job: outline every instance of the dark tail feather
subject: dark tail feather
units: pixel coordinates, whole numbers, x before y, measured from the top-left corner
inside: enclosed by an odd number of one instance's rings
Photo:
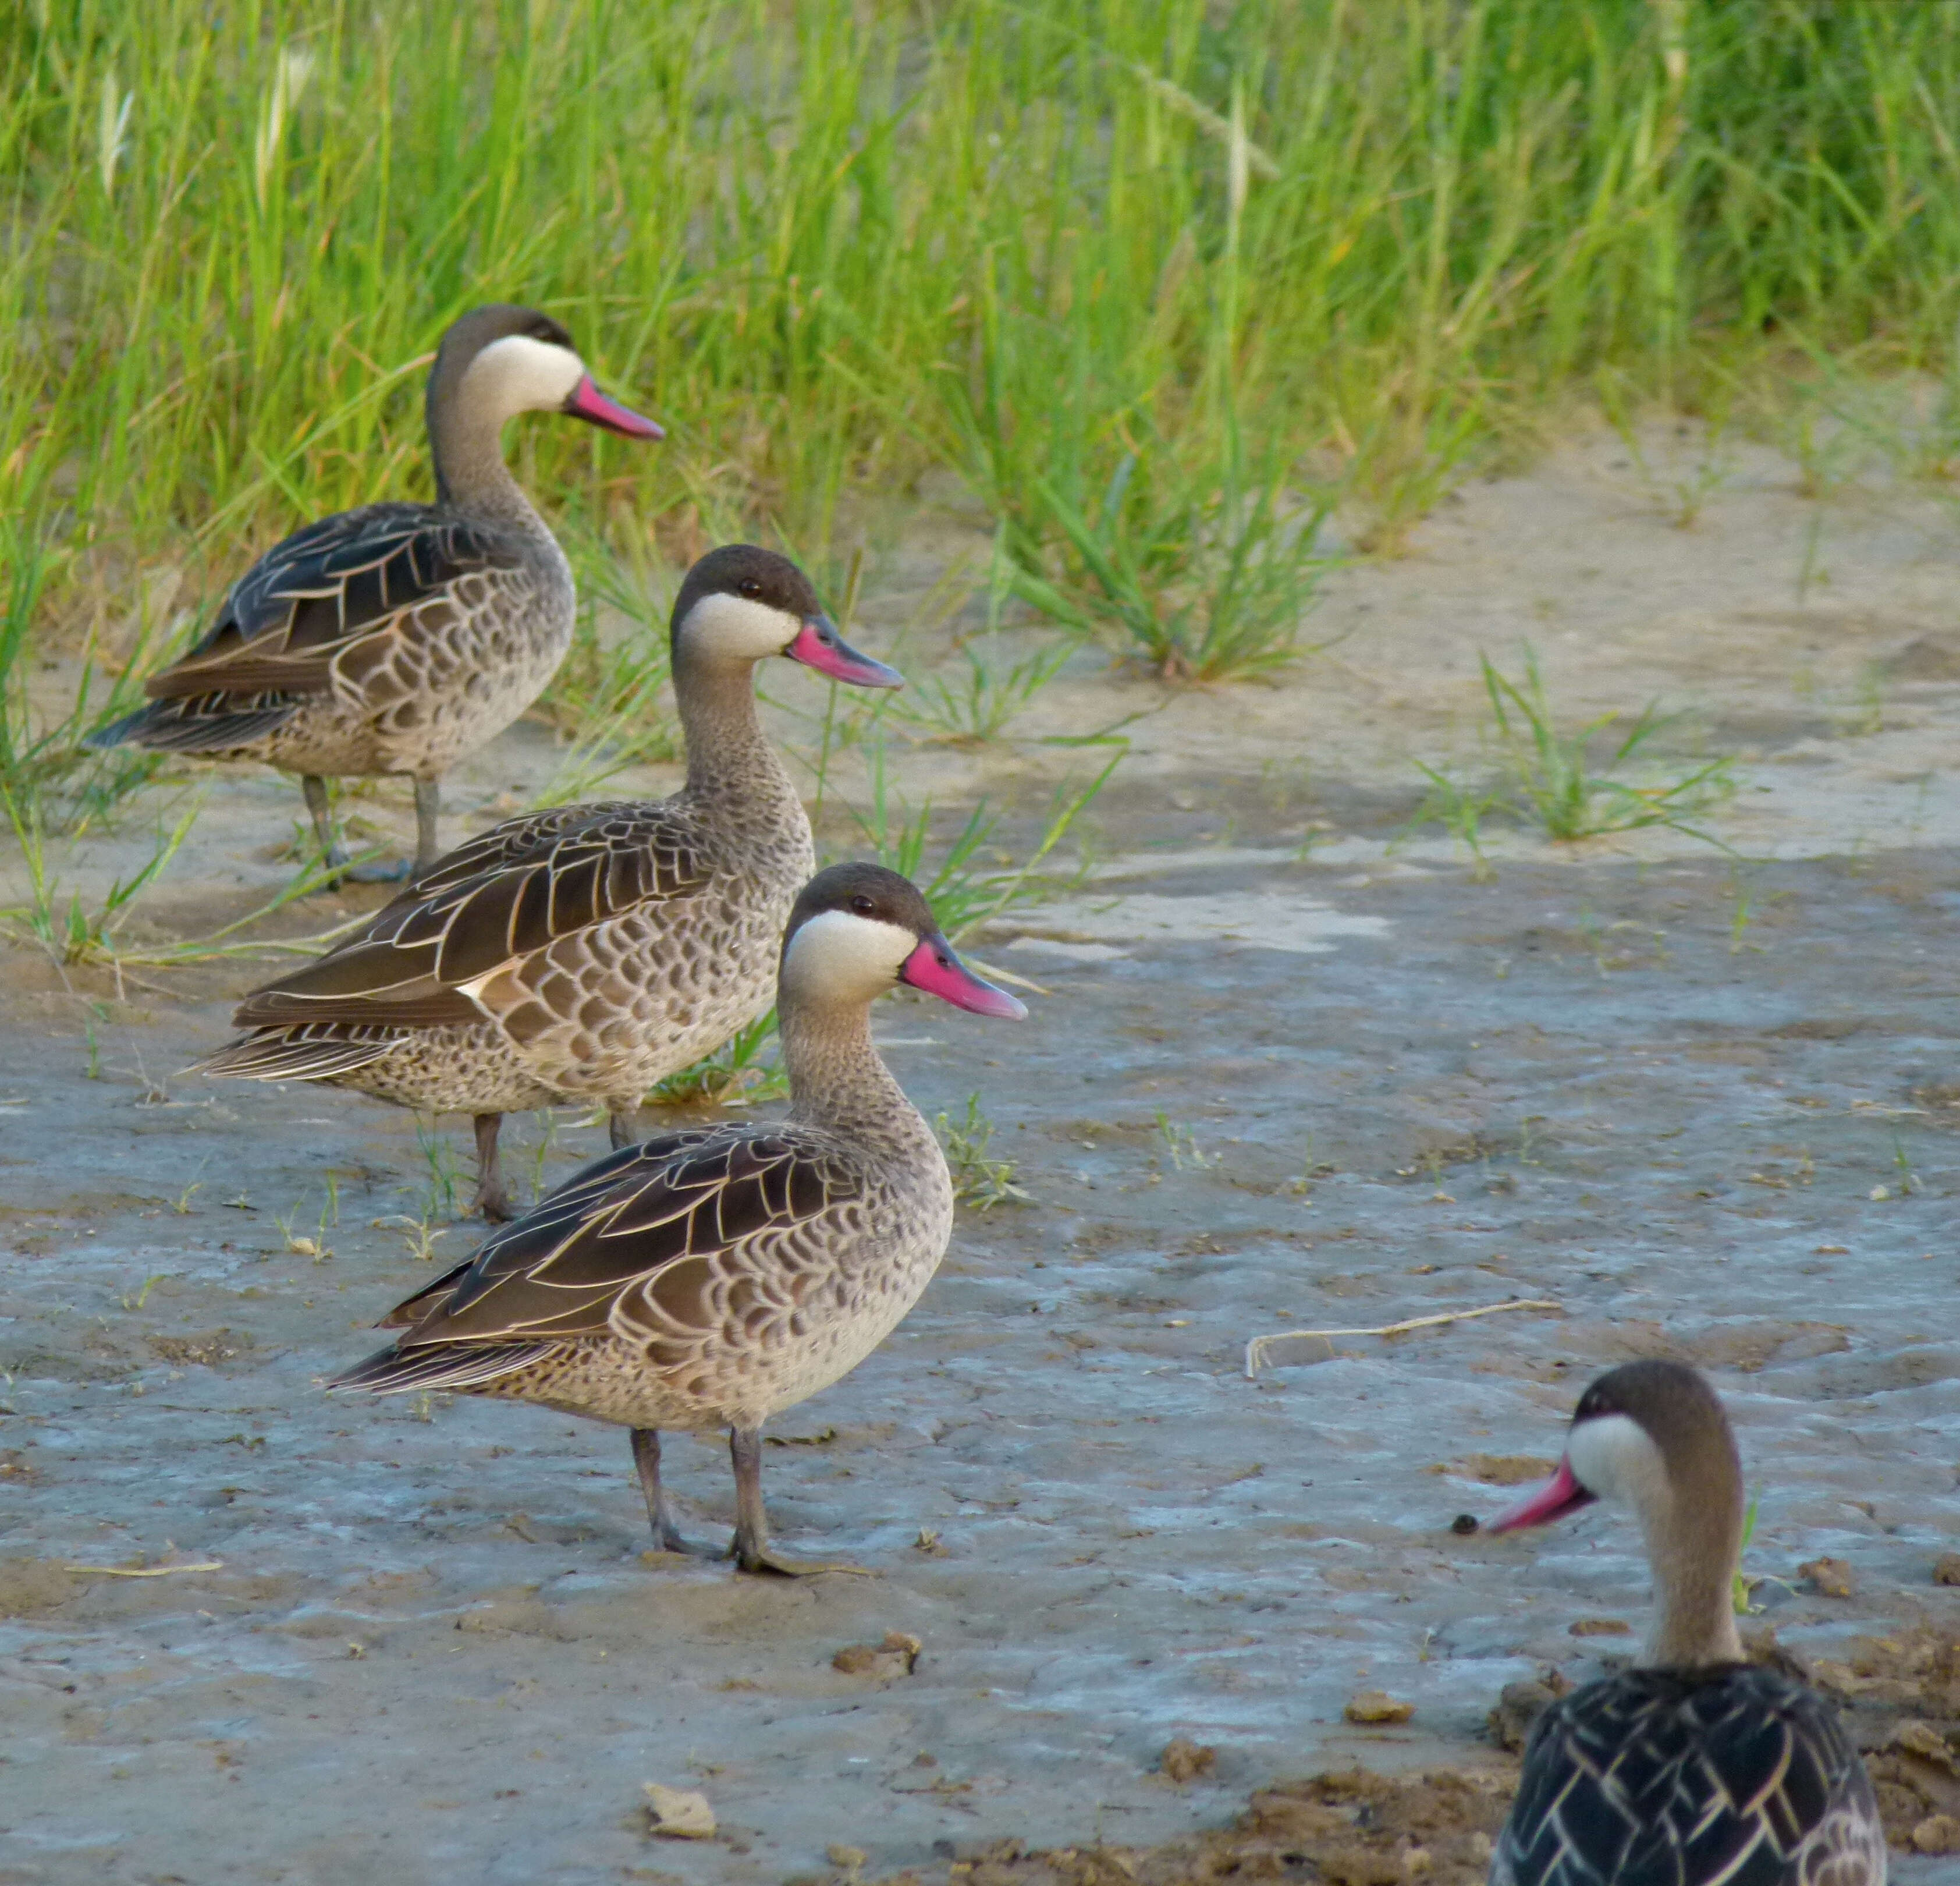
[[[130,743],[154,750],[215,753],[246,747],[277,729],[289,718],[298,703],[294,700],[235,713],[221,712],[186,712],[198,702],[170,699],[154,702],[95,730],[84,738],[82,746],[97,751]]]
[[[397,1305],[377,1324],[381,1327],[413,1327],[443,1311],[474,1265],[474,1256],[463,1260],[430,1284]]]
[[[392,1345],[326,1384],[329,1392],[361,1389],[374,1394],[392,1394],[418,1389],[468,1391],[517,1371],[549,1355],[558,1345],[546,1341],[476,1346],[433,1345],[404,1350]]]
[[[401,1037],[379,1033],[355,1039],[327,1037],[311,1040],[278,1031],[241,1037],[193,1065],[192,1070],[214,1076],[264,1080],[329,1078],[364,1066],[389,1052]]]

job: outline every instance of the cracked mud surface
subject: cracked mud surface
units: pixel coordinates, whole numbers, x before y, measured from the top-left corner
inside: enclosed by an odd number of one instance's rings
[[[1960,1136],[1952,1061],[1960,1001],[1946,963],[1960,861],[1943,852],[1768,868],[1759,948],[1734,951],[1724,863],[1410,872],[1358,882],[1275,849],[1269,862],[1143,860],[1151,894],[1225,913],[1290,897],[1373,921],[1321,952],[1142,939],[1081,961],[1039,919],[985,947],[1054,991],[1021,1031],[895,1002],[880,1022],[893,1062],[929,1113],[977,1091],[1037,1203],[969,1218],[921,1308],[855,1376],[778,1422],[768,1488],[787,1545],[846,1554],[884,1575],[784,1586],[667,1560],[649,1566],[622,1435],[542,1412],[467,1401],[329,1403],[312,1384],[371,1341],[363,1327],[429,1273],[384,1218],[422,1209],[413,1122],[342,1095],[148,1084],[135,1071],[179,1066],[221,1025],[222,1004],[157,1002],[103,1025],[97,1079],[55,994],[12,987],[8,1129],[6,1675],[20,1728],[0,1775],[5,1860],[20,1880],[441,1878],[782,1878],[849,1845],[884,1869],[931,1862],[935,1842],[1146,1843],[1223,1818],[1247,1786],[1358,1758],[1373,1767],[1470,1759],[1498,1690],[1550,1663],[1581,1677],[1645,1612],[1632,1528],[1602,1515],[1521,1542],[1450,1533],[1551,1457],[1587,1371],[1631,1354],[1671,1352],[1711,1368],[1729,1398],[1761,1510],[1748,1561],[1783,1643],[1806,1657],[1960,1612],[1933,1569],[1960,1530],[1952,1435],[1960,1350],[1946,1326]],[[1560,1305],[1411,1334],[1300,1343],[1249,1382],[1245,1339],[1284,1328],[1364,1327],[1517,1295]],[[644,1779],[704,1788],[724,1830],[712,1846],[646,1843],[632,1821]],[[721,1448],[681,1442],[673,1475],[692,1531],[718,1537],[731,1501]],[[832,1668],[833,1653],[892,1629],[924,1643],[913,1674],[870,1681]],[[1174,1735],[1218,1747],[1212,1771],[1179,1788],[1152,1773]],[[1406,1725],[1356,1728],[1341,1711],[1364,1688],[1414,1704]],[[1796,1568],[1825,1555],[1852,1569],[1853,1597],[1815,1595]],[[143,1562],[222,1566],[139,1580],[61,1570]],[[600,1138],[567,1125],[551,1170]],[[339,1226],[318,1227],[328,1172],[338,1174]]]

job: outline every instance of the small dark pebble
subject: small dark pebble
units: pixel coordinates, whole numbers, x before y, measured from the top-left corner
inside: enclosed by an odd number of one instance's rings
[[[1450,1529],[1452,1533],[1458,1535],[1467,1535],[1475,1533],[1478,1530],[1479,1522],[1475,1516],[1468,1513],[1458,1515],[1452,1522]]]

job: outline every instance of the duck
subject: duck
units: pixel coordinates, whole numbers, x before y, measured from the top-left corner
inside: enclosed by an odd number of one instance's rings
[[[862,1568],[796,1561],[772,1548],[762,1490],[762,1428],[767,1419],[842,1379],[882,1343],[920,1298],[950,1241],[954,1196],[941,1147],[873,1046],[869,1017],[877,998],[903,983],[981,1015],[1024,1020],[1026,1006],[963,964],[911,881],[876,864],[852,862],[817,872],[797,896],[781,941],[778,1011],[791,1104],[780,1123],[731,1123],[668,1133],[600,1157],[488,1238],[471,1258],[397,1306],[382,1324],[403,1330],[387,1347],[337,1378],[329,1388],[384,1394],[438,1389],[520,1401],[626,1428],[656,1548],[688,1553],[660,1479],[660,1430],[728,1430],[737,1493],[732,1556],[740,1571],[795,1575]]]
[[[1544,1712],[1528,1743],[1517,1795],[1491,1862],[1491,1886],[1869,1886],[1886,1881],[1886,1845],[1871,1782],[1833,1706],[1793,1677],[1748,1662],[1736,1625],[1732,1594],[1744,1534],[1744,1489],[1739,1455],[1721,1399],[1699,1372],[1679,1362],[1650,1359],[1632,1362],[1597,1377],[1577,1403],[1563,1457],[1550,1483],[1488,1524],[1497,1534],[1548,1524],[1599,1499],[1630,1506],[1640,1525],[1659,1596],[1656,1618],[1643,1655],[1632,1667],[1574,1690]]]
[[[685,786],[665,800],[558,807],[502,822],[448,854],[335,948],[247,995],[234,1015],[244,1034],[197,1065],[215,1077],[325,1082],[412,1109],[473,1115],[479,1176],[472,1209],[498,1222],[514,1215],[497,1154],[503,1114],[565,1102],[603,1104],[616,1148],[628,1142],[639,1103],[656,1083],[714,1052],[770,1007],[784,922],[816,861],[810,824],[790,776],[757,722],[753,676],[759,663],[780,655],[847,685],[896,688],[903,677],[845,642],[800,566],[775,551],[739,543],[711,550],[686,572],[670,616],[672,674],[688,762]]]
[[[508,726],[543,690],[570,647],[576,616],[574,576],[561,548],[505,465],[501,438],[508,421],[525,411],[556,411],[629,438],[657,440],[663,428],[600,392],[561,323],[532,307],[498,303],[467,311],[442,335],[426,388],[425,414],[438,492],[434,505],[386,502],[326,517],[285,537],[233,584],[205,639],[145,683],[150,704],[91,733],[83,744],[98,750],[122,744],[233,760],[257,759],[299,777],[323,859],[336,881],[399,878],[406,867],[349,866],[334,836],[326,778],[406,774],[414,780],[418,872],[438,859],[441,778],[452,766]]]

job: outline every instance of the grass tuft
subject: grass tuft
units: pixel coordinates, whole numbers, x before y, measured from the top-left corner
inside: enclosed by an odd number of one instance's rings
[[[956,1118],[941,1111],[935,1123],[952,1177],[956,1202],[974,1211],[984,1212],[1006,1202],[1032,1203],[1030,1194],[1017,1182],[1017,1163],[989,1155],[994,1126],[981,1110],[978,1091],[969,1094],[963,1117]]]
[[[1535,650],[1526,646],[1522,679],[1513,680],[1480,654],[1480,664],[1504,776],[1500,783],[1475,788],[1418,760],[1430,789],[1411,824],[1440,821],[1472,852],[1474,875],[1487,878],[1491,870],[1482,847],[1482,820],[1494,810],[1537,826],[1555,841],[1574,842],[1608,834],[1662,826],[1726,850],[1721,841],[1691,822],[1696,814],[1730,795],[1735,789],[1728,758],[1718,757],[1675,778],[1640,785],[1618,776],[1672,721],[1650,702],[1615,739],[1609,733],[1624,717],[1612,712],[1561,733],[1545,690]],[[1603,757],[1593,757],[1604,740]]]

